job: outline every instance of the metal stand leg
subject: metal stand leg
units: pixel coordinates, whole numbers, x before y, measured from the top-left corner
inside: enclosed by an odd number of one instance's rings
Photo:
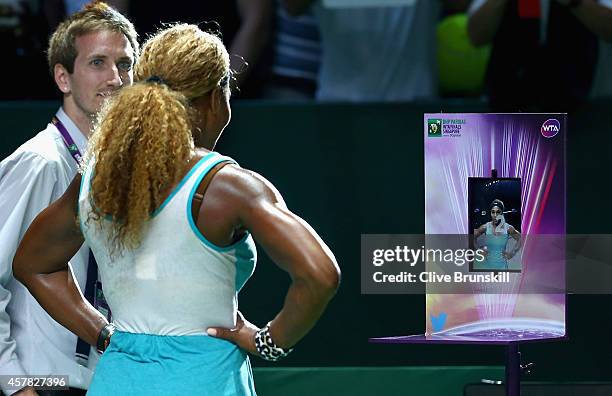
[[[518,343],[510,343],[507,347],[506,356],[505,379],[505,390],[506,396],[520,396],[520,382],[521,368],[520,363],[521,361]]]

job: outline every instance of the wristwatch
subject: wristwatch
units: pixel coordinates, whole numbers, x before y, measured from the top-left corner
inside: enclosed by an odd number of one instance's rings
[[[96,348],[98,353],[102,354],[106,349],[110,343],[110,339],[113,334],[115,330],[115,325],[111,323],[107,323],[101,330],[98,336]]]

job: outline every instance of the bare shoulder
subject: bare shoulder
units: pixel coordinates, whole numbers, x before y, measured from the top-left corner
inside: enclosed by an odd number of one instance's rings
[[[219,214],[218,224],[224,223],[234,229],[249,227],[253,225],[253,219],[272,213],[279,209],[285,209],[286,207],[282,198],[276,189],[267,179],[255,172],[240,167],[234,164],[228,164],[221,168],[212,179],[204,195],[204,203],[201,207],[208,211],[205,217],[210,219]]]
[[[224,195],[226,199],[230,199],[234,201],[238,201],[244,204],[252,204],[259,201],[279,202],[283,202],[282,198],[280,194],[273,184],[264,177],[256,172],[242,168],[234,164],[230,164],[225,166],[216,174],[211,183],[210,188]]]

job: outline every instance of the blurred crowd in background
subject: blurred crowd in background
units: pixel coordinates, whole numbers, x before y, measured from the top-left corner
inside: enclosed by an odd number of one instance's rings
[[[107,0],[133,21],[142,41],[163,24],[177,22],[195,23],[210,31],[218,31],[232,56],[232,68],[236,71],[233,89],[234,100],[257,99],[292,101],[398,102],[470,97],[487,100],[494,111],[572,111],[591,98],[612,97],[612,0],[229,0],[207,1],[179,0]],[[49,35],[62,19],[84,6],[88,0],[0,0],[0,40],[4,61],[0,62],[4,78],[0,100],[59,100],[59,94],[48,71],[45,52]]]

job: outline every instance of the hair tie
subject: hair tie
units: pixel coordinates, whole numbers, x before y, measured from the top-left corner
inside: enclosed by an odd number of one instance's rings
[[[149,77],[145,80],[145,82],[150,83],[155,83],[163,85],[167,85],[167,83],[161,77],[154,75]]]

